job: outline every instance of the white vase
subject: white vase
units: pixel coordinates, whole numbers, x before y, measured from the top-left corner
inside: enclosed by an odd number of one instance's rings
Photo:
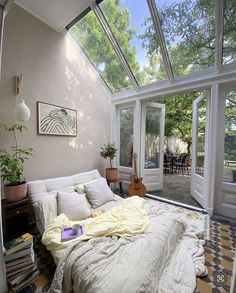
[[[21,102],[16,105],[16,118],[18,121],[25,122],[29,120],[30,116],[30,110],[27,105],[26,105],[24,100],[21,101]]]

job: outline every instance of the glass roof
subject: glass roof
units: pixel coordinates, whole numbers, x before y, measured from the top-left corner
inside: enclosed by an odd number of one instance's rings
[[[215,29],[216,20],[224,25],[224,32],[222,44],[223,48],[222,64],[228,64],[236,61],[236,0],[224,0],[224,19],[215,19],[215,0],[104,0],[95,3],[81,16],[68,25],[68,29],[72,36],[84,52],[99,74],[113,93],[134,87],[136,90],[140,87],[157,81],[170,79],[196,72],[215,66],[217,55],[215,44],[217,35]]]
[[[179,76],[198,71],[202,69],[207,68],[214,65],[215,49],[214,13],[214,1],[212,0],[207,1],[197,0],[192,1],[190,0],[170,0],[166,1],[162,0],[154,0],[158,9],[161,21],[161,26],[167,47],[174,76]]]
[[[150,13],[146,0],[141,0],[137,1],[131,0],[120,1],[104,0],[100,5],[103,13],[110,26],[113,33],[118,42],[131,69],[139,85],[146,85],[158,80],[167,79],[166,71],[163,67],[163,61],[158,41],[154,31]],[[151,36],[152,42],[147,38],[147,34]],[[161,71],[160,64],[162,64],[162,69]]]
[[[132,86],[128,77],[125,72],[108,39],[93,11],[90,11],[89,13],[73,26],[70,30],[73,37],[103,79],[111,91],[114,92],[119,91],[130,88]]]

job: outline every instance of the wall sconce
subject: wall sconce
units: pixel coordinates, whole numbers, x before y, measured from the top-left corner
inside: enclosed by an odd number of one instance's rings
[[[25,122],[29,120],[30,116],[30,110],[26,104],[25,103],[24,99],[23,99],[18,103],[16,104],[15,115],[16,113],[16,118],[18,121]],[[15,89],[16,95],[19,95],[20,91],[20,86],[22,79],[22,72],[21,74],[16,76],[15,79]]]

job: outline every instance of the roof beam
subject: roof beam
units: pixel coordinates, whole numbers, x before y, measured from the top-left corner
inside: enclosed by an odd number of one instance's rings
[[[151,15],[154,26],[155,31],[157,35],[160,44],[160,48],[162,55],[165,67],[167,72],[168,78],[171,81],[173,81],[174,77],[172,68],[169,57],[168,51],[167,49],[165,40],[161,26],[160,18],[158,14],[157,8],[154,0],[147,0],[147,2]]]
[[[95,1],[91,6],[91,8],[99,21],[108,38],[114,49],[117,56],[124,68],[126,73],[128,76],[132,84],[136,91],[138,90],[139,86],[134,75],[117,41],[110,28],[108,23],[103,14],[99,6],[98,6]]]
[[[222,67],[223,51],[223,37],[224,17],[224,13],[223,0],[216,0],[215,3],[215,66],[218,73],[220,71]]]

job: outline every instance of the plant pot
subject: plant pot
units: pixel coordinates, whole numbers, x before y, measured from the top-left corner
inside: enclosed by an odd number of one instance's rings
[[[106,171],[106,177],[107,181],[111,182],[115,181],[114,182],[118,179],[118,169],[116,168],[107,168]]]
[[[26,196],[27,190],[27,184],[25,181],[24,183],[17,185],[5,185],[4,188],[4,194],[7,201],[12,202],[16,202],[22,200]]]

